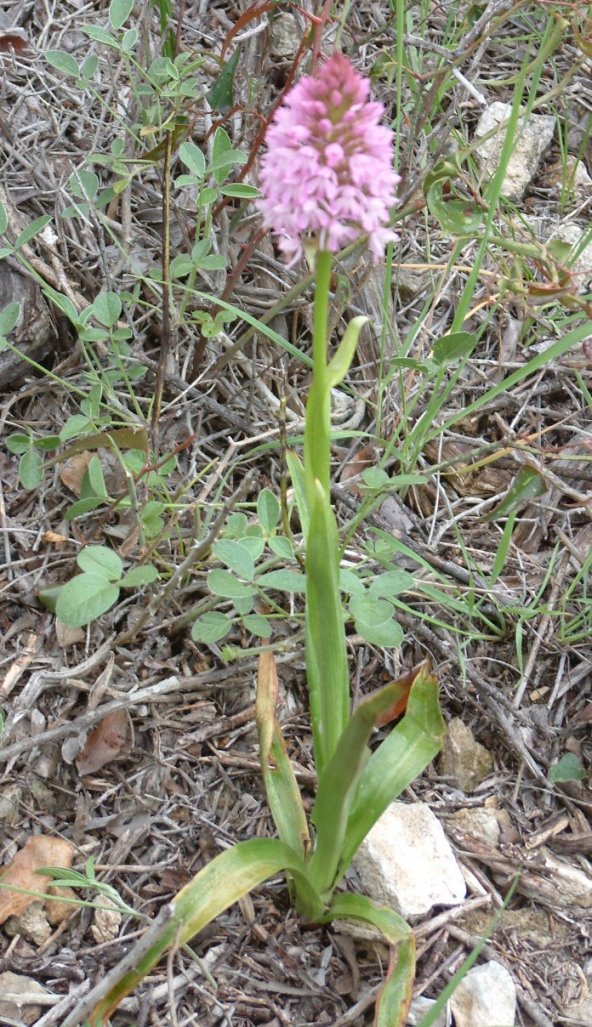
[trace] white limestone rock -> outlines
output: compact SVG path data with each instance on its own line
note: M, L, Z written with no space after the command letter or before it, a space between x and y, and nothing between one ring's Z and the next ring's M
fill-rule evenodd
M24 1025L34 1024L42 1014L42 1004L35 1001L36 997L47 996L49 992L33 978L6 971L0 975L0 1022L20 1023Z
M460 904L466 895L465 880L440 823L427 804L421 803L410 804L395 802L390 805L371 830L360 847L354 861L354 865L366 893L372 898L393 907L405 918L425 914L435 905L450 906Z
M499 845L501 830L499 819L493 811L484 807L471 808L461 809L450 815L449 821L458 831L473 837L494 849Z
M519 120L519 134L507 168L502 187L502 195L511 201L521 200L537 171L542 158L552 140L555 123L553 116L532 114ZM486 177L491 178L498 166L505 137L506 127L501 127L492 136L479 144L475 151L475 156L480 168ZM484 110L479 120L475 133L476 138L480 139L499 126L507 122L511 112L511 105L496 100Z
M592 282L592 243L584 241L584 230L573 222L561 222L551 233L549 239L560 241L570 247L570 253L565 262L578 279L579 291L588 292ZM585 233L589 237L589 232Z
M291 59L295 56L301 41L302 33L293 14L288 12L280 12L273 19L271 33L271 54L275 57Z
M582 160L578 160L576 156L569 154L565 161L565 166L562 161L555 163L545 171L542 183L544 187L548 188L554 196L566 198L573 196L574 203L578 205L590 199L592 195L592 179L588 173L586 166Z
M441 774L452 779L456 786L467 794L473 792L478 786L493 770L493 756L486 748L476 741L470 728L465 724L461 718L455 717L449 721L442 751L439 762L439 769Z
M408 1014L407 1027L416 1027L431 1010L436 1001L422 996L420 996L412 1000ZM449 1027L450 1018L445 1008L436 1018L433 1022L433 1027Z
M104 944L112 941L118 936L122 920L122 914L111 898L103 896L101 898L101 908L94 911L94 921L91 927L91 932L94 939L97 944Z
M20 935L40 946L48 940L52 932L43 903L39 901L34 901L17 915L10 916L6 921L4 927L6 934L13 937Z
M503 965L494 960L469 971L455 991L450 1003L456 1027L514 1027L516 1008L516 989L510 974Z

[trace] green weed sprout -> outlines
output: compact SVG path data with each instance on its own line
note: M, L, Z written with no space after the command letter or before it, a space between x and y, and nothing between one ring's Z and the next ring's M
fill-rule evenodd
M349 370L366 317L354 318L331 360L327 360L331 254L366 232L376 259L395 235L387 226L398 179L392 168L392 133L379 124L383 105L369 101L369 83L337 52L314 75L301 78L276 113L267 135L267 151L262 161L260 206L265 227L272 229L285 256L294 262L306 248L316 267L313 339L313 381L307 403L303 462L292 452L289 463L305 538L306 596L306 662L318 785L310 826L276 715L278 682L273 654L265 650L260 659L256 713L263 779L279 838L246 840L217 856L177 894L110 979L108 988L83 1000L89 1027L103 1025L122 999L140 982L170 945L183 945L217 915L266 879L284 873L297 909L308 921L320 924L344 917L365 921L378 928L393 947L393 957L377 1005L377 1027L403 1025L411 999L415 964L414 940L410 928L396 912L359 895L337 890L362 840L386 808L424 769L439 750L444 730L435 680L424 665L369 695L350 713L346 637L339 581L341 551L336 519L330 499L330 395ZM405 714L372 754L368 744L374 726L388 724L405 708Z

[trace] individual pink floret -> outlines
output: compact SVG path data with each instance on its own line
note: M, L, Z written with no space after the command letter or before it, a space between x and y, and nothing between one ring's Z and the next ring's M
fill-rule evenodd
M393 132L379 123L384 111L383 104L369 101L370 84L341 53L335 52L315 76L305 76L289 92L275 114L266 134L267 150L262 159L260 174L261 199L256 203L263 215L263 226L275 232L281 253L292 263L302 256L304 241L314 241L318 248L336 252L363 233L367 233L374 260L383 257L386 244L398 237L388 226L391 207L396 203L395 190L400 178L393 169Z

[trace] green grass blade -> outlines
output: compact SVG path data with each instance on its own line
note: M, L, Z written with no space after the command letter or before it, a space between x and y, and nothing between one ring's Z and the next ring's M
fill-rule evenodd
M411 688L406 712L404 717L372 755L362 774L348 823L339 875L345 873L357 849L376 821L392 801L420 774L439 751L444 737L445 725L439 708L437 680L422 668Z
M409 926L397 913L387 907L379 906L366 897L354 894L343 894L336 897L326 919L349 918L359 919L377 928L395 948L390 962L387 979L377 1002L375 1027L402 1027L406 1023L408 1010L412 997L415 968L415 942Z
M215 301L217 306L230 313L247 324L258 333L260 333L273 342L304 366L312 367L312 362L310 358L302 349L294 345L276 332L266 323L269 313L267 315L265 320L259 320L244 310L224 300L220 297L216 297ZM212 295L193 289L192 296L200 299L210 304L212 300Z
M489 404L500 395L510 393L514 386L522 382L546 366L550 366L571 349L576 346L588 337L592 330L592 321L586 317L584 322L541 352L537 353L533 358L480 396L470 404L458 410L430 435L429 439L434 438L460 421L476 412L484 406Z
M505 897L503 904L495 913L489 922L481 938L449 981L429 1010L420 1021L418 1027L431 1027L445 1009L446 1005L458 986L475 963L488 941L492 937L501 921L505 910L509 907L519 881L518 874L513 880L509 890Z

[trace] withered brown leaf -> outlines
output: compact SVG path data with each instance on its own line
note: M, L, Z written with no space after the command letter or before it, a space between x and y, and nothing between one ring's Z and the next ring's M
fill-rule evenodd
M37 835L29 838L10 864L0 870L0 925L10 916L18 915L40 896L47 893L51 880L38 874L38 870L45 867L71 868L75 849L67 840L49 836ZM37 895L26 894L13 888L37 893Z
M121 709L108 714L103 719L89 735L83 748L75 761L78 773L83 776L96 772L116 757L120 752L126 741L128 733L128 717L126 709Z

